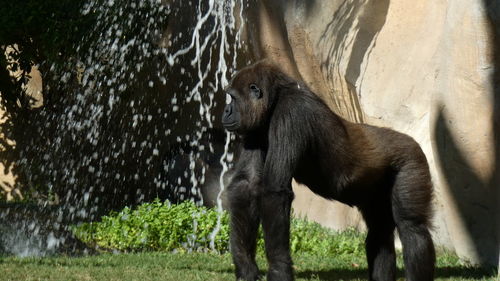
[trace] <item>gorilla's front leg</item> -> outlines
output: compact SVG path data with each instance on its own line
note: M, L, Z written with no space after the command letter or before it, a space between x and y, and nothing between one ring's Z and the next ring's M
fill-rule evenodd
M289 242L290 234L290 210L293 194L291 190L285 190L276 192L267 192L261 195L260 200L260 210L264 234L266 253L269 266L267 277L267 281L284 281L293 280L293 273Z
M246 192L239 190L230 190L229 194L230 211L231 229L230 239L231 245L231 251L236 270L236 276L237 280L253 281L259 279L259 271L255 261L256 245L257 236L259 224L259 218L257 210L257 201L255 197L248 197Z

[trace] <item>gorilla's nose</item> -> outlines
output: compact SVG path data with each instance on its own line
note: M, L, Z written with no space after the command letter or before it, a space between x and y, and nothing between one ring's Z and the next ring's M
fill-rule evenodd
M224 114L227 116L231 114L232 112L232 107L230 105L226 105L224 110Z

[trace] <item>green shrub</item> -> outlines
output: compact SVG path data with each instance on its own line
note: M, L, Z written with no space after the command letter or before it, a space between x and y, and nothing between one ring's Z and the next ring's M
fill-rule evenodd
M290 246L293 253L306 253L316 255L329 255L333 254L338 255L364 255L364 241L365 235L354 229L350 229L340 232L326 228L317 223L301 219L292 219L291 228Z
M186 201L180 204L163 203L158 200L151 203L144 203L134 210L127 207L119 212L112 212L109 216L104 216L100 222L84 223L73 228L74 235L87 244L97 246L101 248L125 251L153 250L157 251L190 250L210 250L210 237L217 223L217 211L203 207L197 207L192 201ZM225 211L221 217L221 227L214 241L215 250L221 252L227 250L229 237L228 216Z
M197 206L189 200L178 205L156 201L141 205L136 209L125 208L119 212L113 212L108 216L104 216L100 222L85 223L73 228L75 236L87 244L110 250L131 251L153 250L158 251L191 251L210 251L210 237L217 222L217 210ZM335 232L316 223L301 219L293 218L291 224L291 234L290 243L292 253L319 255L363 255L364 249L364 235L352 229L342 232ZM220 253L227 252L229 248L229 221L227 212L223 212L221 218L221 227L215 239L215 250ZM259 231L258 246L258 251L263 254L264 246L262 231Z

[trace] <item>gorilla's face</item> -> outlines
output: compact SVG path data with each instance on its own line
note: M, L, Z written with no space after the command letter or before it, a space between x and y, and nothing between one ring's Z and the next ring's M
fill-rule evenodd
M264 73L261 65L258 64L248 68L245 68L238 72L232 81L230 86L227 90L226 104L222 118L222 123L225 129L242 134L257 129L264 121L267 110L268 100L264 80Z
M237 93L235 90L230 88L226 93L226 105L223 112L222 121L224 128L230 131L236 131L240 126L241 118L240 114L240 110L236 104L235 97Z

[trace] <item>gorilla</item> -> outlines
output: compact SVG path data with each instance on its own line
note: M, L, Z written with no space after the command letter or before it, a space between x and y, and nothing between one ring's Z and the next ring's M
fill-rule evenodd
M396 280L396 259L394 243L394 229L398 231L402 243L406 278L410 281L420 281L433 280L435 257L434 245L429 230L432 212L431 203L433 191L427 160L419 145L409 136L389 129L348 122L330 110L328 106L301 82L296 81L285 74L275 65L267 61L260 61L241 70L236 74L227 90L228 99L222 117L223 127L240 135L241 149L227 192L231 226L231 252L238 280L258 280L260 276L255 260L257 234L260 223L263 227L266 256L269 267L266 279L272 281L293 280L293 273L289 242L290 212L293 195L291 184L293 178L324 198L339 201L359 209L367 225L366 252L370 280Z

